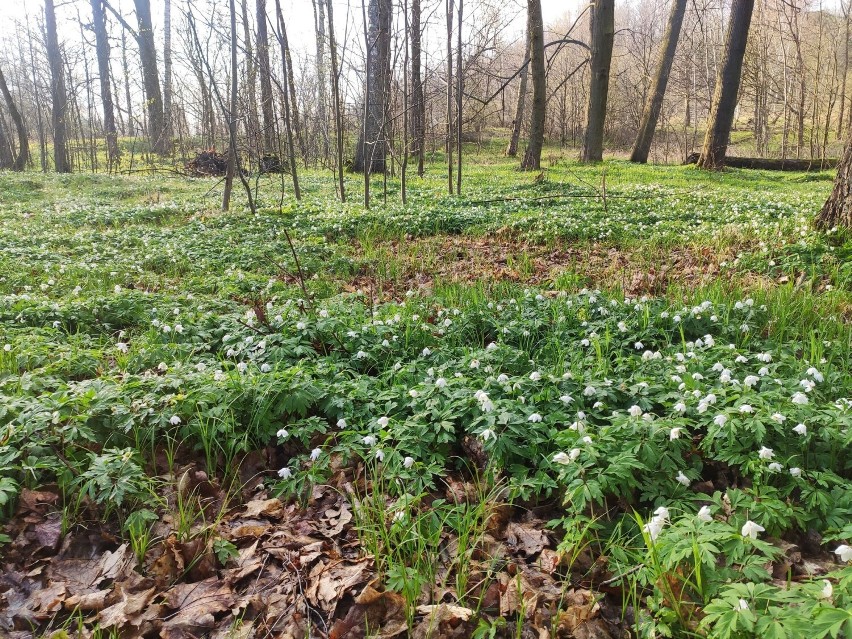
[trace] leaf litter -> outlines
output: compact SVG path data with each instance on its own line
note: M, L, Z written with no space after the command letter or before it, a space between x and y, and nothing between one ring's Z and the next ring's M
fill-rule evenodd
M439 583L424 587L414 602L387 587L374 558L365 554L358 542L350 485L342 473L339 486L315 486L306 504L279 500L261 489L243 503L224 512L215 525L184 539L174 527L150 546L141 564L129 545L105 526L87 529L79 526L63 534L59 522L59 495L49 490L22 492L17 515L5 529L14 540L3 558L3 571L0 577L0 634L11 639L38 636L92 637L96 629L115 631L121 636L172 639L211 637L257 639L266 637L352 639L407 636L419 638L469 637L480 624L492 624L496 637L513 636L511 629L519 619L526 637L628 637L618 605L609 617L599 603L606 595L583 586L584 577L568 570L543 521L505 503L493 503L487 531L470 551L468 591L461 596L454 590L460 542L454 534L443 532ZM447 494L462 502L474 491L460 478L447 479ZM234 551L222 562L212 551L215 539L232 544ZM163 516L151 529L166 530L173 518ZM225 494L212 496L225 503Z

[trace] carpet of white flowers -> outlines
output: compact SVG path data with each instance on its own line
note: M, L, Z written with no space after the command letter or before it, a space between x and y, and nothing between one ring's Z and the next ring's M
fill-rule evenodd
M404 518L412 496L440 490L447 475L488 476L515 504L546 504L563 552L586 547L605 558L613 582L636 594L634 631L645 636L793 637L852 636L852 361L848 330L836 327L779 342L772 334L773 315L750 295L682 303L596 291L518 290L513 295L450 302L414 293L398 301L374 301L365 293L335 294L314 280L312 301L280 269L293 269L282 229L295 225L298 252L309 277L350 269L351 258L321 237L355 230L360 217L307 210L290 216L204 213L189 202L116 205L65 202L53 209L22 199L7 207L0 222L0 501L9 516L20 490L55 484L69 504L83 494L112 517L127 518L133 509L148 508L146 471L163 447L194 458L212 476L228 476L241 455L271 446L275 450L263 478L280 496L297 498L344 467L361 466L384 476L394 522ZM448 213L443 223L433 212L393 214L386 223L419 234L479 224L592 239L643 233L665 224L665 235L696 238L718 214L760 242L783 236L794 251L807 202L799 197L779 203L755 195L739 209L703 201L701 214L694 211L701 194L677 197L650 186L634 193L645 198L592 221L562 216L555 205L496 220L486 205ZM792 544L808 561L788 560ZM842 263L833 278L849 277Z

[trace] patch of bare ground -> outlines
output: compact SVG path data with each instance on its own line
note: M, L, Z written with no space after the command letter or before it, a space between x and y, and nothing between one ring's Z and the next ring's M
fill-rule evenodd
M733 246L718 252L708 247L683 246L662 248L617 247L600 244L574 244L566 242L539 244L493 236L438 236L400 241L375 242L366 247L357 241L353 251L362 261L362 268L346 286L347 290L369 292L379 299L401 298L409 290L428 292L438 283L508 282L536 286L558 286L561 281L573 281L582 286L609 288L618 287L630 295L661 295L674 285L695 288L719 279L732 279L730 272L720 269L720 262L733 259L740 247ZM766 286L772 282L754 274L751 285Z

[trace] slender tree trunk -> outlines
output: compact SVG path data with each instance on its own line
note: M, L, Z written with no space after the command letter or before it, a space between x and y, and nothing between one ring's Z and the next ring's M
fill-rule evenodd
M258 155L262 155L261 146L259 117L257 108L256 91L257 70L254 53L247 4L247 0L241 0L241 18L243 26L246 73L245 78L247 101L247 120L245 124L246 136L250 143L250 147Z
M386 168L387 143L384 134L385 124L387 119L390 82L390 37L392 6L390 0L369 0L365 29L365 41L367 49L364 118L365 127L357 147L352 170L365 173L368 162L370 173L384 172Z
M229 208L235 174L239 169L237 159L237 119L238 97L238 82L237 53L238 49L236 23L236 13L235 0L229 0L230 24L231 83L230 88L230 97L228 111L229 148L223 197L222 210L227 212Z
M93 25L96 41L96 49L101 97L104 116L104 130L107 146L107 152L108 162L111 168L116 166L120 158L115 120L109 64L109 57L110 49L103 5L103 0L91 0L91 5L93 16Z
M528 145L521 164L521 168L527 170L535 170L540 169L545 128L546 106L546 73L544 53L543 20L541 6L541 0L528 0L528 39L530 51L530 63L533 87L533 98L529 139ZM598 0L603 3L610 0Z
M322 162L325 167L329 161L329 143L327 106L328 102L327 89L327 72L325 58L326 37L325 16L325 5L324 0L312 0L315 22L316 58L315 62L317 75L317 92L316 97L317 101L316 110L321 140Z
M648 158L655 131L662 107L686 9L687 0L672 0L672 6L666 30L662 44L657 72L650 95L650 98L644 109L642 120L630 159L633 162L646 163Z
M257 40L257 48L260 71L261 99L261 108L263 123L262 139L263 143L263 154L273 154L277 148L275 127L274 104L272 88L270 58L269 59L268 18L266 8L266 0L256 0Z
M152 150L159 154L167 154L170 150L169 140L166 135L162 96L158 72L157 56L151 14L150 0L134 0L138 24L138 43L142 68L148 119L148 127Z
M124 75L124 81L125 97L127 108L127 117L128 131L125 132L131 136L135 136L135 128L133 120L133 113L130 86L130 77L128 60L127 55L126 30L122 30L121 34L122 52L122 67Z
M282 54L285 58L286 66L286 73L285 78L288 89L288 100L291 113L291 129L295 139L299 147L303 160L307 166L308 158L308 154L302 128L300 124L300 117L296 91L295 88L294 75L288 37L282 13L281 28L281 38Z
M700 168L715 170L723 168L732 125L735 113L742 69L742 64L755 0L734 0L731 10L723 60L720 67L702 152L698 165Z
M456 55L456 74L457 78L456 99L457 141L456 140L457 156L456 187L456 194L460 196L462 185L462 168L463 148L462 144L463 132L463 111L462 107L463 91L462 44L463 4L464 0L458 0L457 52Z
M0 88L16 130L18 138L18 152L12 163L12 169L16 171L23 171L29 159L29 148L27 132L24 121L11 93L8 88L6 81L1 68L0 71Z
M409 155L410 151L409 146L409 108L410 104L409 77L409 38L410 28L408 24L408 4L407 0L403 0L404 41L403 45L404 49L403 74L403 125L402 129L403 139L401 171L401 183L400 188L402 204L407 204L407 174Z
M164 67L163 98L164 135L168 145L171 146L174 137L173 114L173 85L172 76L173 76L172 65L171 0L164 0L164 42L163 63Z
M446 0L447 30L447 89L446 104L447 116L446 139L446 151L448 170L448 191L451 196L454 192L453 175L453 101L452 97L453 89L453 55L452 40L453 22L454 4L453 0Z
M418 175L422 177L424 173L425 153L425 105L422 80L421 79L421 0L412 0L410 33L411 45L411 79L412 107L411 112L413 151L418 156Z
M14 155L12 146L4 119L0 116L0 170L4 170L11 169L14 164Z
M66 90L62 57L58 39L55 15L54 0L45 0L45 21L47 45L47 55L50 68L51 76L52 120L54 148L54 167L56 172L66 173L71 171L67 148L67 116L68 98Z
M847 80L849 69L849 51L850 29L850 14L852 14L852 6L848 2L841 6L844 19L844 23L843 56L843 68L841 82L841 90L839 102L839 114L837 122L836 139L841 139L843 135L844 119L846 104Z
M823 206L815 221L817 228L824 230L829 230L840 227L852 230L852 133L849 134L843 156L837 170L833 191Z
M587 121L582 158L583 162L597 162L602 160L604 130L611 63L614 40L614 0L599 0L592 6L591 19L591 30L590 85L587 112Z
M284 37L285 29L285 25L282 10L281 12L280 0L275 0L277 18L279 27L278 34L279 44L282 50L282 60L284 81L282 83L282 90L285 131L288 149L288 156L295 197L298 200L302 199L296 166L294 137L291 118L290 105L289 85L286 79L289 71Z
M328 30L332 86L332 94L335 117L335 126L336 142L338 190L342 202L346 202L343 159L344 155L343 140L343 126L342 111L339 84L339 73L336 42L333 18L332 0L327 0L327 7Z
M512 125L512 131L509 143L506 150L506 157L516 157L525 114L525 107L527 88L530 51L529 27L527 30L527 43L525 56L520 74L520 79L518 96L516 105L515 116Z

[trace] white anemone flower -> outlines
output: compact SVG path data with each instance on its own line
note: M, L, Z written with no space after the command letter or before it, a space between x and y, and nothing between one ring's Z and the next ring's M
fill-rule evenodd
M773 449L762 446L758 453L758 457L763 460L768 460L774 458L774 453Z
M801 436L806 436L807 434L807 427L804 423L800 423L792 429L793 431L794 432Z
M757 539L759 533L765 531L765 528L754 522L749 519L743 526L741 530L741 535L744 537L748 537L754 540Z
M834 554L836 554L841 562L852 562L852 547L845 544L841 544L834 550Z
M806 394L801 392L797 392L791 397L791 401L795 404L802 405L807 405L809 402L808 398Z
M286 480L291 478L292 476L292 472L290 468L288 467L284 467L278 470L278 475L281 479L285 479Z
M310 457L311 461L315 461L318 460L322 453L322 451L320 448L316 448L311 451Z
M703 505L697 514L697 518L701 521L707 523L712 522L713 518L708 505Z
M691 480L682 472L684 471L679 471L676 477L676 481L684 486L690 486Z

